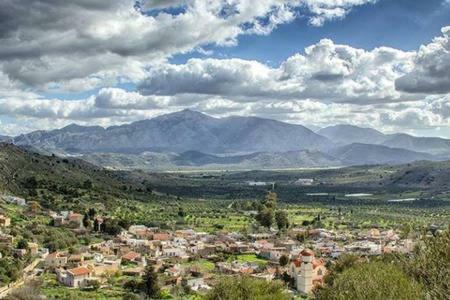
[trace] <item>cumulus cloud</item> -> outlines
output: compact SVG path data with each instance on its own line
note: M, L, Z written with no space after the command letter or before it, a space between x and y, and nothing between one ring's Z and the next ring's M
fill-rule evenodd
M290 57L277 68L272 68L259 62L236 59L192 59L182 65L164 64L149 70L149 77L138 86L140 92L146 95L173 95L184 93L231 96L239 98L243 101L252 101L254 97L260 97L276 99L306 99L310 98L335 102L351 102L360 104L409 100L414 97L404 95L395 89L395 79L411 69L414 53L383 47L368 51L334 43L332 40L324 39L318 43L306 48L304 54L296 54Z
M90 0L57 1L53 0L2 0L0 6L0 67L10 78L31 86L45 87L48 83L57 84L61 87L76 85L75 80L91 79L88 88L101 85L103 81L110 82L119 77L135 81L141 79L146 66L162 61L175 54L201 49L201 45L214 44L220 46L227 46L236 44L238 36L245 34L267 34L280 24L288 22L294 19L298 9L312 8L316 6L301 0L266 0L262 1L240 0L188 0L150 1L118 0L114 1ZM324 3L326 9L341 7L346 11L353 6L373 1L369 0L319 0L318 3ZM324 20L333 19L325 15L321 16ZM311 17L315 16L316 12L310 11Z
M435 94L442 93L450 93L450 26L442 28L443 36L437 37L429 44L421 46L414 60L414 68L409 72L396 80L396 85L397 89L403 91L411 93L431 93Z
M171 99L170 97L163 97L153 96L147 97L140 94L136 92L128 92L122 89L116 88L102 88L99 92L95 99L95 107L99 108L110 109L138 109L140 110L160 108L168 105Z
M360 0L338 1L332 1L334 0L326 1L306 0L305 3L312 15L309 20L309 23L314 26L322 26L326 21L336 19L341 19L345 17L350 11L354 6L358 6L369 3L374 3L378 0Z

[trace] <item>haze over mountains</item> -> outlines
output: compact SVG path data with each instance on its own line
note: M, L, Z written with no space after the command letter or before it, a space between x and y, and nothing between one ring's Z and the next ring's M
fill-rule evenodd
M416 137L404 134L384 134L374 129L345 125L330 126L315 132L303 126L255 117L239 117L215 118L192 110L185 110L120 126L105 128L97 126L86 127L73 124L61 129L49 131L37 131L12 138L15 145L34 148L38 151L63 155L77 155L93 163L108 167L123 168L139 168L153 170L188 168L222 168L237 169L318 167L369 164L398 164L421 160L443 160L450 157L450 139Z
M417 137L402 133L390 134L384 134L372 128L365 128L349 125L338 125L334 126L331 126L318 130L317 133L328 138L337 144L344 145L353 143L357 143L381 145L394 148L401 148L413 151L422 152L438 155L448 156L450 152L450 140L436 137Z

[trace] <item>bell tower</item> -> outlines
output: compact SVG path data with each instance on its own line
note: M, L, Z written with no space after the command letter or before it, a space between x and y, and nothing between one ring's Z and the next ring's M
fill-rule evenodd
M313 264L314 254L311 250L305 249L300 253L302 258L302 264L301 262L300 272L297 278L297 290L303 293L307 294L311 292L313 287Z

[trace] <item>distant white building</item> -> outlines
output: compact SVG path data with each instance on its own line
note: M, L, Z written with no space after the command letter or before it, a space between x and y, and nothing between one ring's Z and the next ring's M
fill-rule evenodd
M177 248L165 248L161 250L163 251L162 252L163 256L168 257L182 257L186 255L186 253L183 249Z
M265 186L269 184L269 183L262 181L247 181L247 184L250 186Z
M305 186L309 186L313 184L314 183L314 179L304 178L300 178L298 179L293 183L296 185Z

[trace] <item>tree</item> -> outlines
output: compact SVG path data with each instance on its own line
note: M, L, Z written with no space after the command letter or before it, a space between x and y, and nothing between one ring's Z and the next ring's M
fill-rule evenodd
M434 237L427 237L416 246L411 259L406 258L402 261L405 269L406 273L419 282L425 287L425 291L427 295L426 299L448 299L450 287L450 224L447 229Z
M363 300L368 299L396 299L401 300L418 299L422 298L421 286L411 279L398 267L394 265L381 262L370 262L368 263L360 263L343 271L343 272L337 275L333 283L322 288L315 290L315 295L317 300L326 299L359 299Z
M332 285L336 277L344 271L354 266L358 263L359 263L359 256L352 254L345 253L341 255L340 255L333 265L328 269L330 269L330 273L326 276L325 277L325 281L328 285Z
M135 279L132 279L127 281L123 284L123 288L129 291L134 293L138 293L142 288L142 282Z
M263 201L263 205L267 208L275 209L277 204L277 195L276 193L272 191L268 191Z
M122 227L118 224L118 220L112 219L106 219L101 225L101 231L106 233L110 235L116 235L122 232Z
M277 210L275 214L275 219L277 226L280 231L284 230L288 228L289 224L288 216L285 210Z
M88 227L91 225L90 220L90 219L87 213L85 213L83 217L83 226L87 228Z
M38 186L38 182L35 176L31 176L31 177L26 178L24 183L24 187L30 190L35 190Z
M299 242L303 243L304 242L309 238L309 234L308 231L305 231L297 233L296 238Z
M279 281L274 281L268 282L264 280L243 276L245 277L227 277L220 280L214 287L214 288L207 293L204 298L206 300L214 300L219 299L224 300L247 299L253 299L268 300L272 299L283 300L292 299L285 291L283 284Z
M412 227L411 224L407 223L405 223L401 225L400 232L400 237L403 239L407 239L410 235L412 231Z
M269 228L271 227L273 223L274 215L273 210L270 208L265 208L257 214L256 219L260 224L262 226Z
M82 187L87 190L92 189L93 185L91 180L88 179L84 181Z
M92 219L96 216L97 212L95 208L89 208L88 213L90 219Z
M20 249L27 249L28 247L28 242L24 239L20 239L17 244L17 248Z
M95 218L94 221L93 225L93 229L94 231L98 231L100 230L99 226L99 222L97 218Z
M286 266L289 262L289 257L285 255L281 255L279 259L279 262L280 266Z
M178 212L178 216L181 217L185 217L186 214L185 213L182 207L179 207Z
M157 274L155 272L153 266L149 265L146 268L143 280L143 291L145 295L151 298L157 298L160 294L160 289L159 287Z

